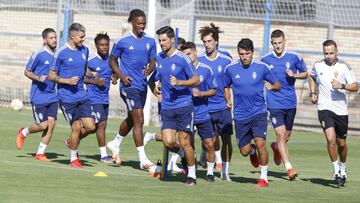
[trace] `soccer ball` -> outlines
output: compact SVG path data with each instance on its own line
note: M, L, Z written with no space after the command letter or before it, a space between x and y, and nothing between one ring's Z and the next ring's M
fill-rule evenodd
M23 102L21 100L17 99L13 99L11 102L10 106L12 110L16 111L20 111L23 107Z
M149 169L149 175L153 177L160 177L162 169L162 167L158 165L152 165L154 166L150 166Z

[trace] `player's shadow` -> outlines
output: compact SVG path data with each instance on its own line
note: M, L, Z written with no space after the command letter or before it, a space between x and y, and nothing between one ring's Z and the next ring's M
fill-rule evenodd
M99 161L100 159L100 155L82 155L82 157L86 157L85 158L94 160Z
M163 178L160 178L161 181L168 182L174 182L185 183L186 179L186 175L185 175L182 173L171 173L169 170L168 173L167 177ZM198 174L197 175L198 177Z
M62 154L50 152L46 152L48 153L45 153L47 157L51 162L53 160L51 159L56 159L60 157L64 157L66 155ZM32 157L34 158L36 154L37 153L27 153L27 156L22 155L20 156L16 156L19 157Z
M310 182L314 184L317 184L325 186L335 188L339 188L335 185L334 180L325 179L319 178L302 178L304 179L300 179L306 182Z
M230 176L230 177L232 181L232 182L243 183L251 183L256 184L258 181L258 179L254 178L243 177L235 176Z
M140 167L140 162L138 161L130 160L126 160L128 161L123 161L121 162L121 166L124 167L124 166L127 167L131 167L138 170ZM119 165L114 164L113 167L119 167Z
M276 177L277 178L281 179L288 180L288 176L287 173L282 172L268 171L268 176ZM249 172L254 174L256 173L260 173L260 171L253 171Z

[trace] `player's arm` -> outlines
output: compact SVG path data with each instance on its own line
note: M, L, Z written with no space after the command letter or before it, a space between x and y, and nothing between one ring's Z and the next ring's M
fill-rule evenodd
M231 96L231 92L229 87L225 87L224 90L224 95L226 103L226 108L229 110L231 110L233 105L232 102Z
M216 89L210 89L206 91L201 91L196 88L193 88L192 90L194 98L195 97L210 97L215 95L216 93Z
M280 82L278 81L277 81L273 84L268 83L271 85L266 87L269 91L270 90L275 91L280 90L281 86Z
M36 75L32 72L28 70L25 70L24 73L25 76L32 80L40 82L44 82L45 81L47 76L45 75L38 76Z
M144 72L143 72L146 77L150 75L155 69L156 65L156 60L154 59L150 59L148 65L144 70Z
M294 73L290 70L287 71L288 76L296 79L306 79L308 77L308 73L307 71L298 73Z
M96 85L100 87L105 85L105 79L103 78L99 78L99 76L97 72L93 71L91 71L88 67L86 75L84 78L84 83L87 84L92 84ZM90 79L91 78L93 79Z
M118 61L118 57L111 55L109 61L109 65L113 72L124 84L125 85L129 85L131 84L131 80L133 80L128 76L124 75L121 71L119 67Z
M318 100L316 93L316 80L315 76L314 76L310 74L308 78L309 83L310 95L309 94L311 102L314 104L318 103L317 102L317 98Z
M176 77L172 75L170 75L170 81L171 85L176 86L191 87L196 86L200 84L200 80L197 74L194 74L190 79L186 80L180 80L176 79Z
M70 78L63 78L59 76L58 76L57 72L53 70L49 70L48 77L49 80L59 84L61 84L76 85L77 83L79 78L78 76L74 76Z

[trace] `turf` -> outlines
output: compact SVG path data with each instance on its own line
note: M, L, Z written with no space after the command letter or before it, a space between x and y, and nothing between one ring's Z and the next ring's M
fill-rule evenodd
M273 154L268 142L269 158L269 180L270 186L266 188L256 188L255 185L259 177L259 170L252 167L247 157L242 157L237 149L235 139L233 139L234 149L233 157L230 167L230 176L234 182L222 182L217 177L215 183L209 184L204 179L206 171L199 166L197 173L198 178L196 187L187 187L182 183L185 177L180 174L171 174L165 182L149 176L147 172L139 170L138 158L131 133L122 144L122 158L124 162L120 167L113 165L107 165L99 162L98 148L95 136L91 135L82 141L79 150L81 158L85 165L84 169L77 170L69 168L69 152L64 146L63 142L69 133L69 128L60 113L53 138L47 150L47 154L51 162L38 161L33 158L39 144L40 134L33 134L28 137L23 150L19 151L15 149L15 138L19 127L30 125L33 121L31 111L14 112L7 109L0 109L0 202L147 202L279 202L358 202L357 195L360 190L360 158L360 139L356 137L348 137L348 180L344 188L336 188L332 179L332 166L327 154L325 139L321 134L297 131L293 133L289 146L293 166L300 172L297 180L290 182L287 178L283 165L276 166L272 160ZM149 158L154 162L162 157L162 144L152 142L145 147ZM112 139L118 127L120 119L110 119L107 131L108 138ZM108 177L99 177L93 176L99 171L107 173ZM156 131L157 127L146 127L144 131ZM268 141L274 140L274 135L270 129ZM196 145L199 146L200 140L196 138ZM216 177L220 176L219 172L215 172Z

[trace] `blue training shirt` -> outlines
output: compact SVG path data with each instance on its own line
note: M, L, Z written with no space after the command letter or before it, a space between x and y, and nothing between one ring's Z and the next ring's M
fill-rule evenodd
M74 76L79 76L78 81L76 85L61 84L57 84L58 95L60 100L66 103L71 103L87 99L87 94L84 87L84 78L86 71L89 50L86 46L82 46L74 50L67 43L57 50L54 56L54 61L50 69L56 72L62 78L70 78Z
M47 77L44 82L41 82L33 80L32 83L30 95L30 99L31 103L36 104L47 104L59 101L58 100L54 82L50 81ZM47 76L54 59L53 54L45 46L39 50L34 52L33 52L26 66L26 70L30 72L37 76L43 76L43 75Z
M157 64L156 80L160 80L161 84L161 90L162 96L161 109L172 109L184 107L192 104L192 96L191 89L187 87L177 86L172 86L170 83L170 75L172 75L179 80L187 80L191 78L195 75L195 71L194 67L191 62L190 58L181 52L176 49L172 56L168 57L166 55L164 52L160 53L156 58Z
M112 72L112 70L109 65L109 56L107 56L103 59L100 55L96 54L96 55L90 57L88 61L88 68L93 72L97 72L99 78L103 78L105 81L105 85L101 87L94 84L87 84L87 88L88 96L89 99L91 104L109 104L109 97L110 83Z
M212 70L208 65L202 63L198 63L196 70L197 75L198 74L200 81L200 83L196 88L201 91L207 91L211 89L215 89L217 88L217 84ZM211 118L209 114L208 102L208 98L206 97L193 97L193 104L194 108L195 122L203 121L206 120L211 119Z
M249 66L245 68L242 64L240 60L234 62L227 66L224 73L225 77L226 87L231 87L233 92L234 110L234 119L240 121L246 120L250 119L259 114L267 112L263 93L264 85L264 81L267 81L273 84L277 81L268 66L264 63L253 60Z
M209 60L205 52L201 54L198 57L199 62L203 63L209 66L212 70L214 74L214 77L218 86L216 90L216 95L213 96L208 98L208 102L209 112L211 113L221 111L226 109L226 102L224 96L224 89L225 85L224 78L224 71L226 66L230 64L232 60L227 56L224 55L219 52L215 60Z
M273 52L266 55L261 58L261 60L268 65L273 73L279 81L281 85L281 89L278 91L267 91L267 96L266 100L269 109L287 109L296 108L297 103L297 99L295 89L295 83L296 79L288 76L286 72L290 68L294 74L300 72L306 72L307 70L305 63L301 56L295 52L289 51L284 51L284 53L279 57Z
M130 77L132 80L131 85L126 87L121 81L120 88L135 88L141 91L145 91L147 87L146 77L144 76L143 71L147 66L150 60L155 58L157 53L156 50L156 44L155 39L151 37L144 33L141 39L139 39L131 32L119 39L115 42L112 50L111 55L120 58L120 68L123 74Z

